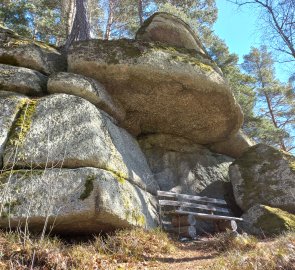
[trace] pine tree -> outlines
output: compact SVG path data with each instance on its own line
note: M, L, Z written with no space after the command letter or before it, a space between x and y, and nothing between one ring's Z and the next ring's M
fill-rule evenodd
M273 145L277 146L283 150L290 151L295 148L294 139L295 115L294 92L291 85L282 83L275 78L274 64L271 53L267 51L267 47L263 46L259 48L252 48L249 54L244 57L243 69L256 79L253 85L257 94L257 100L256 105L257 109L257 113L260 119L260 124L258 128L253 130L253 136L258 140Z

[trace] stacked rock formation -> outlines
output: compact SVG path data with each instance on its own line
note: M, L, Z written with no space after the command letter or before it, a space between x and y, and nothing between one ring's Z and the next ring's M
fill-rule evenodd
M29 225L31 229L42 230L46 220L47 228L60 233L90 233L134 226L152 228L158 225L157 205L155 195L157 190L168 190L193 194L200 194L228 200L234 211L235 204L229 177L229 167L236 157L242 157L253 143L239 130L243 121L243 114L220 70L207 54L205 49L189 26L179 19L166 13L156 13L139 29L135 40L91 40L74 43L65 57L58 50L47 45L20 37L8 29L0 28L0 194L0 228ZM239 191L234 187L235 196ZM239 206L243 209L236 196Z

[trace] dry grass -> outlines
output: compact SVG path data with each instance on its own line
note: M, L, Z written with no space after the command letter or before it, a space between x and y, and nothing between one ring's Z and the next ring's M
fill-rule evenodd
M224 235L220 235L214 239L214 240L211 244L221 252L214 262L214 265L206 269L213 270L280 270L295 270L295 233L290 232L272 239L257 241L259 240L251 236L241 235L235 238Z
M152 257L162 253L167 254L173 251L174 247L167 235L159 230L150 231L146 231L142 229L129 230L119 231L107 237L97 237L93 240L82 243L69 244L56 238L46 238L42 241L37 237L24 237L19 233L10 233L0 232L0 269L45 269L58 269L56 270L70 269L141 269L141 265L144 266L152 262Z
M221 270L295 270L295 233L288 233L272 239L261 240L245 235L234 237L229 234L220 234L206 241L192 243L193 248L184 249L183 245L190 247L189 243L183 244L171 240L166 233L159 230L147 231L140 229L127 230L118 231L111 235L96 237L88 241L71 243L67 241L52 237L41 240L35 236L26 237L21 233L0 232L0 269L14 269L21 270L25 269L60 270L68 269L79 270L104 269L108 270L139 269L175 269L176 265L180 269L195 269L198 264L202 269ZM197 259L206 256L211 252L214 256L206 261ZM167 260L160 261L164 256Z

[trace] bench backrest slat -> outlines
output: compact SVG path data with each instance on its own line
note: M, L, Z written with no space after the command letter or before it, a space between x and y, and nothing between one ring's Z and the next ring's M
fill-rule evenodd
M214 206L212 205L205 205L193 203L186 202L180 201L163 200L159 200L159 204L162 206L177 206L191 208L201 209L211 211L213 211L225 213L230 213L230 211L228 209Z
M157 194L159 196L173 198L190 200L193 201L209 203L213 203L223 205L227 205L226 201L220 199L216 199L203 196L197 196L184 194L174 193L175 192L159 191L158 189Z

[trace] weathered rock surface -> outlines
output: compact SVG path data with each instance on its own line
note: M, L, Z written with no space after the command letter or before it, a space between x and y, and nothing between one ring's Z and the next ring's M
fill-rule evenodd
M47 77L44 75L36 71L30 69L1 64L0 65L0 90L9 91L30 95L39 96L45 93L46 91Z
M116 119L122 121L124 118L124 112L120 105L120 104L114 102L110 96L105 89L103 85L93 79L77 74L72 73L60 72L61 73L54 74L49 77L48 84L48 92L52 94L57 93L64 93L82 97L90 102L100 109L108 113Z
M270 235L279 234L285 231L295 231L295 215L289 213L278 208L273 208L268 206L262 205L255 205L248 210L242 217L244 219L242 229L249 233L254 234L266 236L264 235Z
M56 94L36 100L29 100L27 111L22 110L18 118L25 121L18 120L11 133L10 138L10 144L7 145L4 156L4 164L7 168L13 165L18 168L37 168L64 167L68 168L93 167L107 170L114 173L120 181L127 179L154 194L159 187L154 180L145 158L136 141L124 130L118 127L109 119L108 115L103 113L92 104L82 98L64 94ZM11 159L17 148L16 160Z
M5 190L0 199L0 205L3 205L0 217L0 227L5 228L16 228L21 223L23 227L28 220L29 229L42 231L46 217L49 217L47 228L49 231L53 225L53 232L57 232L66 234L75 233L86 233L88 234L103 231L109 231L120 228L124 228L132 226L142 226L150 229L157 226L156 202L153 196L126 181L122 183L117 180L117 176L109 172L103 170L91 168L82 168L78 169L49 169L45 171L26 171L22 170L13 172L10 178L10 172L0 174L0 194ZM7 185L8 177L10 183Z
M211 151L230 156L230 157L237 158L241 156L247 149L255 144L251 139L240 130L238 133L232 136L226 140L212 144L209 147Z
M66 70L66 62L64 57L54 48L41 42L33 41L17 35L17 34L12 31L0 26L0 63L5 64L24 67L36 70L43 73L48 74L55 72L62 71Z
M223 199L228 195L230 186L228 172L228 168L232 161L230 157L212 153L204 147L193 143L185 139L169 135L160 134L158 135L150 135L139 139L139 143L147 158L148 162L156 180L159 185L161 190L168 191L173 191L181 193L194 194L192 195L200 194L211 197Z
M237 133L243 121L243 117L240 107L237 103L229 87L225 81L216 65L205 55L189 50L166 47L161 44L147 43L130 40L114 40L110 41L98 40L93 40L82 42L76 42L70 49L68 56L68 68L70 72L78 73L96 79L106 86L107 90L115 100L120 101L127 113L123 125L128 131L135 135L151 133L160 133L171 134L187 138L201 144L211 143L223 140Z
M156 41L168 44L175 47L179 47L184 48L197 50L198 52L205 53L205 49L200 41L189 25L179 18L171 14L162 12L160 13L156 13L146 20L136 34L136 39L144 41L152 42Z
M282 209L295 214L295 161L295 157L291 155L264 144L259 144L252 147L247 151L230 166L230 179L232 183L236 201L240 208L245 211L257 204L263 204Z
M0 91L0 169L1 171L3 165L2 164L3 155L5 146L7 142L9 133L16 118L17 114L22 106L26 99L25 97L20 95L16 93L5 91Z

